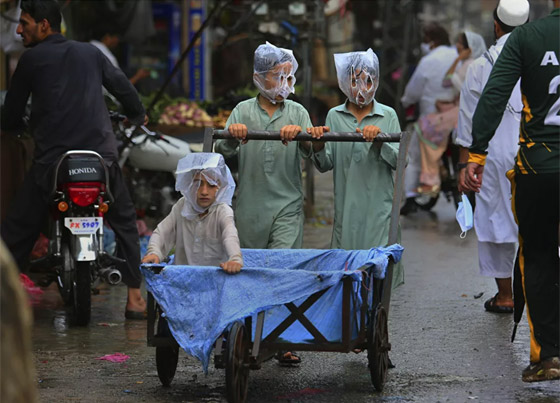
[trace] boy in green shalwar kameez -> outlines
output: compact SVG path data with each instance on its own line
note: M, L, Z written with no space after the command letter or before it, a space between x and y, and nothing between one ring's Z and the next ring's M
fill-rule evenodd
M379 81L379 62L374 52L369 48L366 52L354 52L334 55L339 87L348 98L345 103L331 109L327 115L325 127L308 128L307 131L319 139L325 131L344 132L361 132L366 140L366 143L352 142L313 142L314 162L320 171L334 170L335 213L331 248L353 249L358 250L387 245L394 185L393 172L396 168L399 147L398 143L372 143L379 132L401 132L400 126L395 110L376 101L374 97ZM401 263L395 267L392 286L401 285L404 277Z
M302 248L304 218L301 163L302 158L309 158L311 153L310 148L306 151L303 144L291 141L302 129L312 125L308 112L302 105L286 99L289 94L294 93L295 75L298 65L291 51L268 43L259 46L255 52L253 80L260 92L258 96L238 104L232 112L225 126L236 140L217 140L215 149L227 158L237 155L239 164L238 194L235 209L235 219L242 248L263 249L281 249ZM283 141L246 141L247 130L259 130L280 131ZM279 356L283 363L296 363L301 360L294 354L289 352Z
M239 156L239 173L238 194L235 210L236 223L242 248L268 249L301 248L304 222L301 162L302 157L309 157L309 151L305 151L302 145L297 142L290 142L303 128L312 126L309 115L304 106L285 98L294 91L295 75L298 65L291 51L268 44L259 46L255 52L254 73L254 82L260 93L257 97L239 103L232 112L225 125L236 140L220 140L216 142L216 151L221 153L226 157ZM280 131L284 142L274 141L244 141L248 130L261 130Z

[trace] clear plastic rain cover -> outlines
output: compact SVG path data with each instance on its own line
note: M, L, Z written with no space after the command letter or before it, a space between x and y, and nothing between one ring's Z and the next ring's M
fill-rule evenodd
M371 48L366 51L343 53L334 55L335 64L339 86L342 91L351 102L361 107L368 105L372 102L379 83L379 60Z
M291 50L277 47L268 42L258 47L255 52L253 81L255 85L259 90L260 94L274 104L278 102L282 102L288 97L290 93L295 93L294 85L296 81L295 74L298 68L298 64Z

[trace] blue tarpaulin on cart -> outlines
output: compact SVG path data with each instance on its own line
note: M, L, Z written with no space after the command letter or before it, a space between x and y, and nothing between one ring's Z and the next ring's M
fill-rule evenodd
M141 267L148 289L165 312L171 332L178 343L186 352L201 361L206 373L214 342L230 324L266 310L264 337L290 314L283 304L293 302L297 306L312 294L331 287L305 314L308 318L329 341L339 341L341 328L341 313L342 277L349 276L354 279L354 297L360 298L359 289L362 285L362 274L358 269L368 266L368 272L373 274L374 278L384 279L390 256L396 263L400 260L403 248L397 244L384 248L373 248L369 250L265 250L243 249L244 266L240 274L230 275L217 267L179 266L166 266L158 275L146 268ZM312 337L297 321L281 335L282 340L295 343L311 341Z

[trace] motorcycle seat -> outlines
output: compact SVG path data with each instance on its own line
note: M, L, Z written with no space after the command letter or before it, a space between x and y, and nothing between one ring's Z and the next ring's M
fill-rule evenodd
M58 184L63 183L88 182L99 182L106 183L104 164L96 158L85 156L73 156L63 160L60 166L57 178Z

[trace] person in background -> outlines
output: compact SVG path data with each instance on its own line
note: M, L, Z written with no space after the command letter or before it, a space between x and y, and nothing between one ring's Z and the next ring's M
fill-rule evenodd
M560 266L559 249L560 199L560 117L558 113L560 102L560 0L553 0L554 9L549 16L516 28L510 35L494 65L473 116L472 134L473 140L470 148L465 182L467 188L480 193L485 176L485 166L489 141L495 136L513 89L519 78L523 104L519 133L520 137L519 148L513 168L506 174L512 185L512 209L518 225L519 241L519 262L530 332L530 363L522 372L522 381L529 382L560 379L560 312L559 271Z
M325 127L306 128L313 137L320 138L324 132L332 130L336 132L361 132L367 142L313 142L314 161L319 171L323 172L334 169L334 192L335 196L333 232L330 247L353 250L367 249L387 245L388 239L394 186L393 175L396 166L399 149L399 143L389 143L373 142L379 132L393 133L401 131L399 121L394 109L380 103L374 97L379 84L379 61L374 52L370 49L362 52L353 52L334 55L339 87L347 98L346 102L329 110ZM404 274L401 264L397 264L394 270L393 287L403 284Z
M28 98L32 95L32 110L30 127L35 143L33 163L2 224L1 231L2 237L21 270L26 270L29 255L47 219L49 197L51 192L50 175L54 164L65 151L80 149L96 151L103 157L109 167L110 183L114 202L105 217L117 235L117 256L126 259L126 264L119 265L124 283L129 287L124 316L129 319L145 319L146 303L140 292L142 277L139 270L140 252L135 210L117 162L118 156L116 141L102 93L102 86L115 95L124 108L124 112L133 124L147 123L147 116L136 91L120 69L115 68L103 54L89 44L68 40L60 34L61 13L59 4L53 0L25 0L20 3L22 11L17 31L22 36L24 45L30 49L23 54L13 75L5 101L1 123L2 132L15 132L25 127L23 116Z
M468 66L486 51L486 45L481 35L469 31L465 31L459 35L456 45L458 56L447 72L442 84L445 89L452 88L453 92L443 91L436 101L437 112L422 116L415 128L416 133L421 141L419 142L421 159L420 185L417 189L417 193L432 195L439 193L441 182L440 173L441 157L447 148L450 136L457 126L459 110L459 96L465 77Z
M436 100L441 99L453 99L453 88L443 88L442 82L447 72L457 56L456 50L450 44L448 32L440 25L436 23L431 23L424 27L422 48L425 53L409 81L401 100L403 106L408 107L418 103L420 117L436 112ZM408 150L409 161L405 173L405 193L406 201L401 210L401 214L405 215L417 210L417 205L413 199L418 195L417 191L421 169L421 160L418 136L413 135Z
M499 313L513 313L512 272L517 251L517 235L518 229L511 210L511 186L505 175L513 163L517 149L518 131L522 107L520 85L519 80L513 89L501 121L492 140L489 145L485 171L485 181L480 192L476 194L476 208L474 212L474 224L478 240L479 269L481 275L494 278L499 291L483 305L487 311ZM497 41L485 54L474 61L468 69L460 97L459 118L456 142L460 147L458 188L461 193L467 191L465 184L465 174L468 156L468 148L472 143L472 118L476 107L492 69L512 31L517 27L527 22L529 15L529 4L527 0L501 0L494 11L494 31Z
M295 75L298 65L292 51L266 43L258 47L255 52L253 82L260 92L256 97L239 103L233 110L226 123L226 127L235 139L229 140L218 140L214 149L227 159L237 156L239 164L239 186L235 209L235 219L242 248L263 249L289 249L302 247L304 218L301 161L310 156L310 151L303 144L290 141L305 127L312 127L310 116L303 106L293 101L286 99L290 93L294 93ZM284 144L278 141L246 141L247 130L279 130ZM300 358L293 353L288 352L279 356L280 363L300 363Z
M94 31L93 39L89 42L94 46L100 50L109 60L114 67L120 68L118 61L113 52L118 46L120 42L120 39L118 27L115 23L101 21L98 22ZM143 68L139 68L132 77L129 78L130 82L135 85L141 80L149 76L150 76L150 70Z
M243 264L238 235L234 221L233 211L230 207L235 188L235 182L221 155L212 153L191 153L178 162L176 189L184 195L173 207L171 212L157 227L151 237L143 263L161 263L173 249L175 257L174 264L197 266L220 266L227 273L234 274L239 272Z

